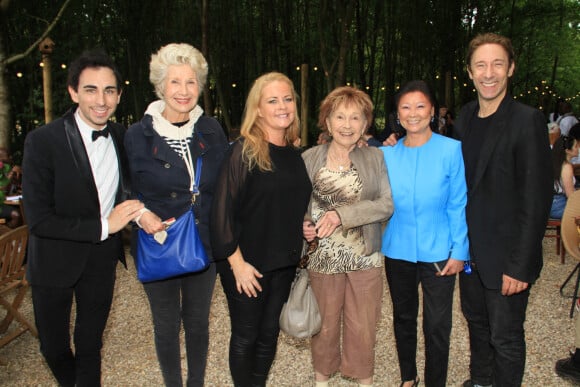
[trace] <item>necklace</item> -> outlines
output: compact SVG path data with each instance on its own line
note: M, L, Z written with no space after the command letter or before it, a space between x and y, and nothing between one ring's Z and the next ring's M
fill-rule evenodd
M340 159L335 156L329 152L328 153L328 157L333 165L334 166L341 172L342 172L349 166L351 162L347 155L346 161L345 159Z

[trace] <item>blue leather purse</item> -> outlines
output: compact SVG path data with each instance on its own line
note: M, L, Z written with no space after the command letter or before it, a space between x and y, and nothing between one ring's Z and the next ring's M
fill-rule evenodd
M136 264L138 279L142 282L150 282L169 278L189 273L202 271L209 266L209 260L199 234L195 220L195 216L192 207L178 218L175 222L166 229L167 237L162 245L153 236L140 229L138 233L138 240ZM195 187L198 187L201 173L201 157L199 157L196 165Z

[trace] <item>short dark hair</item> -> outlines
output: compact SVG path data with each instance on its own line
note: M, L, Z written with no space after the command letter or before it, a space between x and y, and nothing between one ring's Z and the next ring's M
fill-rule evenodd
M405 95L412 92L420 92L424 94L428 99L433 107L437 106L436 105L436 100L434 95L430 87L425 81L421 80L412 80L403 85L395 96L395 105L397 109L401 98Z
M580 141L580 123L577 123L571 127L569 131L568 136L578 141Z
M67 85L76 91L78 91L79 79L82 72L87 68L98 68L103 67L110 68L115 75L118 91L121 91L122 77L120 72L114 62L103 49L98 48L98 49L89 50L84 52L69 65L67 81Z

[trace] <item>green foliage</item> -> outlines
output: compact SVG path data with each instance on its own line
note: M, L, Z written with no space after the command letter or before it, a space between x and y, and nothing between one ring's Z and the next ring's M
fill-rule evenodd
M254 79L264 72L275 70L288 74L300 93L301 77L300 64L308 64L307 91L309 114L301 120L307 120L312 139L316 135L317 105L333 87L345 83L356 85L369 93L375 104L378 128L382 129L392 106L393 95L401 84L412 79L425 79L433 86L440 101L456 111L465 102L474 98L473 87L465 72L464 53L468 42L476 33L490 31L501 33L512 38L516 52L516 72L511 86L513 94L526 103L549 110L556 97L572 98L575 111L580 112L580 5L577 0L428 0L387 1L379 0L299 0L293 1L271 0L208 0L207 20L209 76L208 82L213 111L207 112L219 118L228 131L240 125L246 94ZM101 46L114 57L127 81L116 118L127 125L140 118L148 103L155 99L148 77L148 66L151 54L168 42L186 42L202 49L202 3L183 0L78 0L71 4L50 36L56 45L52 58L53 90L53 109L56 116L62 114L71 103L65 89L66 69L62 68L84 49ZM13 122L20 125L24 133L43 122L42 72L39 66L40 54L35 50L31 55L9 66L5 75L9 86ZM55 15L64 0L14 0L0 28L7 57L25 51L40 35Z

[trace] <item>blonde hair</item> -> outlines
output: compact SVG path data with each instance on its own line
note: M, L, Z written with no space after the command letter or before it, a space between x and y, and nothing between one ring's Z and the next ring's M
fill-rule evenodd
M263 75L255 80L247 96L240 133L244 139L242 151L242 157L247 164L250 170L256 167L261 171L272 171L273 167L269 152L269 145L266 132L258 119L258 110L263 90L266 86L275 81L285 82L290 86L293 99L297 101L297 96L292 82L286 75L276 72L271 72ZM295 118L291 125L286 129L285 135L285 139L288 144L293 146L295 140L299 137L300 129L299 119L296 112Z
M150 74L149 78L155 89L155 93L160 99L164 99L163 92L165 79L167 75L168 66L185 64L190 65L196 75L200 94L203 90L206 82L208 71L208 65L206 60L200 51L188 44L184 43L172 43L163 47L156 53L151 56L150 67Z

